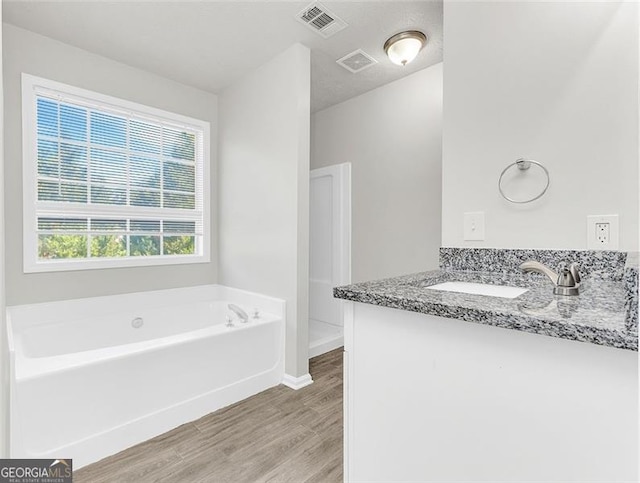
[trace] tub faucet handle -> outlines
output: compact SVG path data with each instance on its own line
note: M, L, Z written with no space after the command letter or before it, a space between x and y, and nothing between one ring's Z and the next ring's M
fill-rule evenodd
M230 316L226 316L226 327L228 327L229 328L234 326L232 317Z

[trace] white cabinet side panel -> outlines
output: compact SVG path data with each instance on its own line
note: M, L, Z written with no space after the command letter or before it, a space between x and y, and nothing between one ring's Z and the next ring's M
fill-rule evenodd
M352 331L346 330L349 355L349 406L347 428L349 443L348 475L351 481L494 481L522 482L593 481L636 481L638 474L638 368L636 352L617 349L356 303Z

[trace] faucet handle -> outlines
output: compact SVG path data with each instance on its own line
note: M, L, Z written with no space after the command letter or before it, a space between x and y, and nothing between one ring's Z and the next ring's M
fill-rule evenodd
M579 275L575 266L568 269L563 267L558 277L558 281L556 286L554 289L554 294L559 295L579 295L580 291L580 284L576 280L573 273L574 271L578 276L579 281ZM575 270L570 270L572 268Z
M570 271L573 277L576 284L578 284L581 282L581 278L579 272L579 265L576 263L572 263L569 268Z
M577 284L575 279L571 270L564 267L559 274L557 284L558 287L575 287Z

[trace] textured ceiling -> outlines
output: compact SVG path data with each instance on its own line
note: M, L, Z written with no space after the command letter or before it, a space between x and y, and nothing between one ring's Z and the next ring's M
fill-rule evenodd
M327 8L347 22L347 28L326 39L302 25L293 17L311 2L239 1L128 1L110 2L91 0L67 2L55 1L3 1L4 21L138 68L211 92L216 93L295 43L300 42L311 49L311 111L320 110L442 61L442 1L418 1L322 2ZM406 29L417 29L427 34L429 42L413 63L405 67L396 66L387 59L382 48L384 41L393 34ZM336 60L359 48L373 56L379 63L359 73L351 73L336 64Z

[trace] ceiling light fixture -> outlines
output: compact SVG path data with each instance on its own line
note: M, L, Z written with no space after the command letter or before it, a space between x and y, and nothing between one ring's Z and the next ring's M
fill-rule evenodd
M384 43L384 50L392 62L398 65L405 65L412 62L427 42L427 38L425 34L419 31L412 30L402 32L392 36Z

